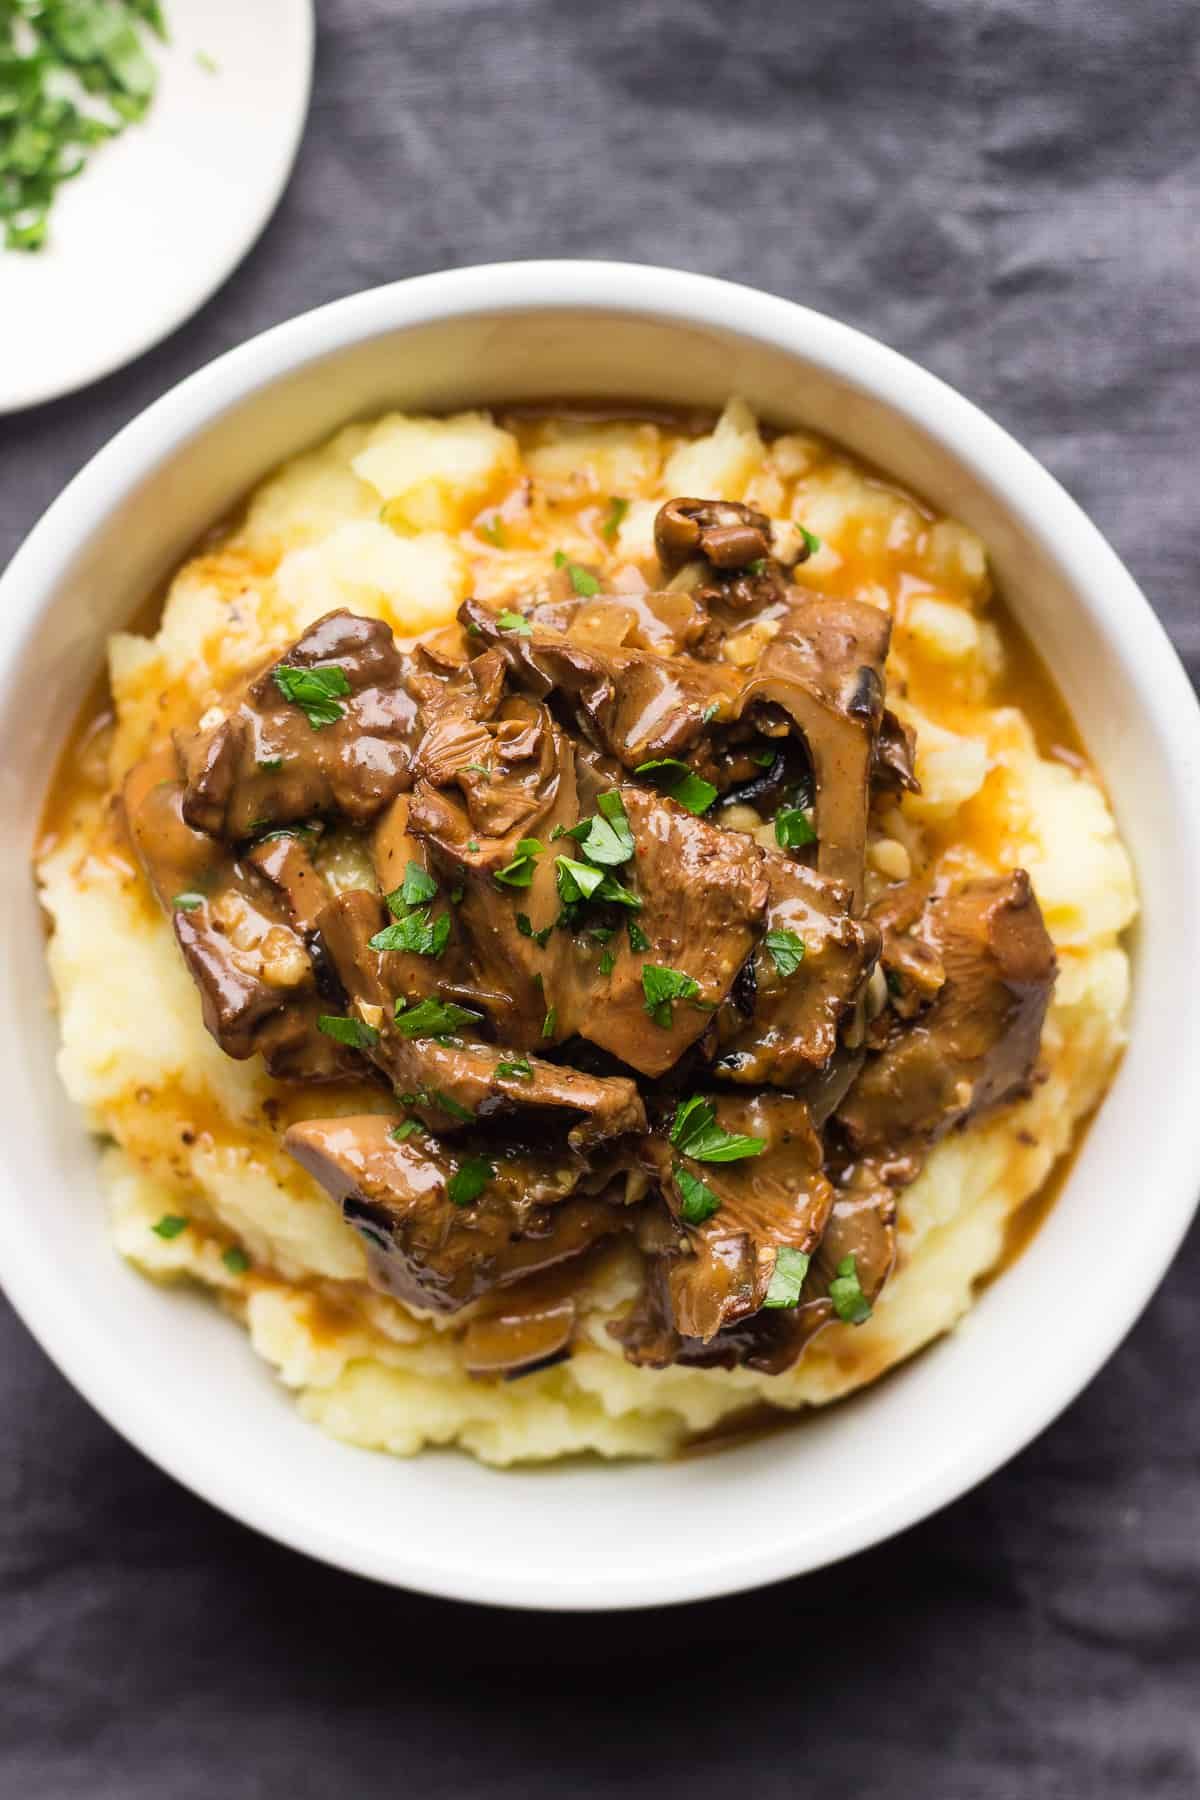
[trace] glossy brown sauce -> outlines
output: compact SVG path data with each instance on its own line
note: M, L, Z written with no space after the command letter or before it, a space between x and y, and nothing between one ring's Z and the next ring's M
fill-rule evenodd
M1004 645L1005 667L989 694L988 705L1018 707L1029 721L1040 754L1093 774L1077 727L1039 652L1000 597L992 597L987 612ZM61 749L46 794L38 832L37 855L47 852L109 788L105 742L113 724L112 700L106 671L101 670L87 691ZM498 421L519 430L545 420L566 418L581 424L637 422L692 436L711 429L716 415L699 409L657 407L614 398L574 404L546 398L496 410ZM1070 1174L1087 1123L1083 1123L1069 1152L1059 1159L1042 1187L1009 1219L1002 1256L979 1284L986 1287L1016 1262L1036 1236ZM794 1425L800 1416L757 1402L692 1440L681 1454L698 1455L740 1444ZM219 1144L233 1141L230 1124L215 1105L180 1087L175 1099L182 1141L198 1136ZM251 1146L259 1133L271 1137L305 1110L303 1090L293 1100L280 1088L257 1119L240 1122L241 1141ZM150 635L156 631L172 576L136 610L126 629ZM189 556L217 551L245 509L241 503L224 520L201 535ZM133 863L116 806L109 813L97 851L108 849ZM928 519L937 515L916 495L873 470L859 458L849 458L872 481L915 506ZM349 1110L363 1099L363 1084L353 1083L337 1099L326 1089L333 1111ZM849 590L872 577L850 557L838 582ZM348 1315L343 1305L327 1301L329 1333L344 1327ZM763 428L764 438L779 435Z

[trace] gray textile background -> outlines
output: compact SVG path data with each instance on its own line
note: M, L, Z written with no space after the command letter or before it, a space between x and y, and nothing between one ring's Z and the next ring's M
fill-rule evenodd
M856 1795L862 1800L1183 1800L1200 1792L1200 1238L1195 1234L1121 1353L1062 1421L986 1487L897 1542L818 1577L731 1601L633 1620L529 1620L381 1592L262 1543L172 1485L89 1414L6 1310L0 1318L0 1800L191 1800L196 1797L643 1795ZM843 316L923 361L992 411L1050 465L1105 529L1200 672L1200 512L1195 499L1200 307L1200 9L1190 0L478 0L322 0L313 114L292 186L265 237L221 294L165 345L91 390L0 424L0 560L94 448L175 380L252 333L312 304L403 274L504 257L572 253L674 263L752 282Z

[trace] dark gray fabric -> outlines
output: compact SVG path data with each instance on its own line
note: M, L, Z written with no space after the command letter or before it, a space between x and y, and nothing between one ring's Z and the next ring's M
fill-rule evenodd
M1200 1790L1200 1403L1197 1380L1200 1238L1194 1233L1163 1289L1119 1355L1063 1420L986 1487L895 1543L820 1576L733 1601L625 1621L509 1617L378 1591L261 1543L173 1486L89 1414L7 1312L1 1318L0 1797L27 1800L410 1795L851 1795L867 1800L1188 1800ZM536 0L323 0L313 112L292 187L265 237L223 292L165 345L93 389L0 425L0 559L97 445L169 384L253 332L310 305L395 276L489 259L547 254L617 256L682 265L748 281L841 315L915 356L982 403L1048 463L1103 526L1200 672L1200 512L1194 494L1200 399L1200 165L1195 134L1200 12L1191 0Z

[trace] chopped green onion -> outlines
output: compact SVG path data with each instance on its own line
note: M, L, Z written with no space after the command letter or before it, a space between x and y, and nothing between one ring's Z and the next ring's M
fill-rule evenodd
M239 1276L244 1274L251 1268L251 1262L249 1257L243 1249L237 1246L230 1246L223 1251L221 1259L225 1267L232 1275Z
M188 912L195 911L205 903L206 895L196 891L184 891L174 896L171 903L173 909Z
M151 1228L154 1233L164 1240L172 1240L183 1232L188 1226L190 1222L186 1216L164 1214Z

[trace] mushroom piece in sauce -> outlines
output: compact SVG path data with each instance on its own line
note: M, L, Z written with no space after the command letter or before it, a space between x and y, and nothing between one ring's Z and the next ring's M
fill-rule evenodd
M303 1084L354 1071L378 1087L378 1111L326 1118L314 1088L311 1117L289 1127L284 1147L322 1184L367 1245L371 1281L414 1307L462 1314L466 1365L481 1378L517 1375L569 1356L590 1273L612 1244L637 1245L644 1272L641 1298L612 1330L634 1362L785 1370L829 1322L865 1319L895 1263L897 1200L945 1131L1020 1094L1033 1078L1056 961L1026 874L973 883L930 872L867 900L866 855L874 799L914 789L912 734L885 705L890 620L870 604L797 587L792 572L809 547L777 557L767 516L743 504L681 497L659 512L659 586L634 594L541 590L504 608L467 600L454 631L404 653L381 622L335 611L130 774L124 799L132 839L200 990L207 1027L230 1056L262 1053L273 1075Z

